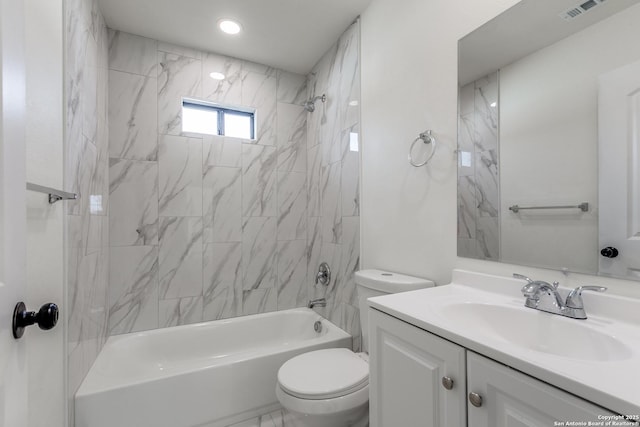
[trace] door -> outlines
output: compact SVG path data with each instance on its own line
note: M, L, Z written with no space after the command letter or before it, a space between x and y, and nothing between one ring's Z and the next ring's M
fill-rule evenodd
M640 62L636 62L599 76L598 108L599 132L599 247L600 253L599 274L621 277L634 277L640 279Z
M466 425L465 377L465 349L402 321L369 308L370 390L370 427L402 426L407 427L462 427Z
M65 413L64 370L64 336L62 323L48 333L31 326L20 340L13 339L11 328L14 305L23 300L29 310L36 310L45 302L61 302L63 293L63 241L62 204L50 205L45 194L26 192L25 183L27 178L34 183L62 188L62 155L63 135L62 98L62 0L0 0L0 198L0 427L18 427L63 426Z
M63 136L64 130L63 107L63 0L29 0L24 2L24 47L25 53L26 111L25 120L26 178L28 182L63 190ZM64 281L64 201L49 205L47 194L27 191L26 199L26 296L23 300L29 310L38 310L42 304L52 302L60 306L61 313L65 313L63 285ZM60 321L52 330L44 331L36 326L29 327L21 341L25 341L28 372L28 427L63 426L66 413L65 368L64 322Z
M477 354L468 351L467 356L467 388L469 393L468 420L468 427L547 427L569 422L583 423L603 421L599 416L614 414L608 411L549 385ZM478 395L471 398L472 393Z
M0 0L0 209L0 427L22 427L27 425L27 391L28 373L26 363L25 340L17 341L12 337L11 322L12 314L16 302L23 300L26 294L26 224L25 191L25 79L23 28L24 17L23 0Z

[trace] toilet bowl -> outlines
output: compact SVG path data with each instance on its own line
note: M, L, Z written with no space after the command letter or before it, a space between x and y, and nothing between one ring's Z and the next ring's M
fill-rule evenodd
M276 394L280 403L293 417L297 427L364 427L368 425L369 372L368 353L368 332L367 299L374 296L420 289L434 286L433 281L377 270L363 270L355 273L363 341L363 353L357 353L345 348L324 349L310 352L294 357L283 364L278 373L278 383L276 387Z
M349 349L335 348L309 352L293 358L283 364L278 373L278 386L275 391L279 401L297 420L296 426L313 427L338 426L365 426L368 419L368 400L369 396L368 373L369 366L366 360Z

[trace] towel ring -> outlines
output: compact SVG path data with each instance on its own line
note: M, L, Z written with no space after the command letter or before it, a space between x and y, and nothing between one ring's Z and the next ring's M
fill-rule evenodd
M431 160L434 155L436 151L437 145L435 137L433 135L431 130L427 130L419 135L419 137L415 139L411 145L409 152L408 159L411 165L415 167L420 167L426 165ZM432 148L431 152L426 159L422 162L418 163L414 161L412 154L415 146L420 140L425 144L432 144Z

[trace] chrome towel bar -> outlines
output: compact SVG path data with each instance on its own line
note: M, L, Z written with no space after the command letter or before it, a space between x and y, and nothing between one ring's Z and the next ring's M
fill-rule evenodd
M61 200L74 200L78 199L78 194L66 192L48 187L43 186L27 182L26 185L26 189L32 191L43 193L48 195L48 200L51 205Z
M533 206L525 207L517 205L509 206L509 210L517 214L520 210L529 210L552 209L579 209L583 212L587 212L589 209L589 202L584 202L577 205L548 206Z

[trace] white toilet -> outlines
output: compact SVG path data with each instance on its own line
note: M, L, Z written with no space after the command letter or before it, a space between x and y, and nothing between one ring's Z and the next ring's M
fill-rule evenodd
M363 427L368 425L369 375L368 352L368 306L366 300L371 297L420 289L434 286L433 281L377 270L363 270L355 273L362 331L363 353L356 353L346 348L336 348L313 351L294 357L283 364L278 373L277 397L282 406L289 411L294 418L296 427Z

